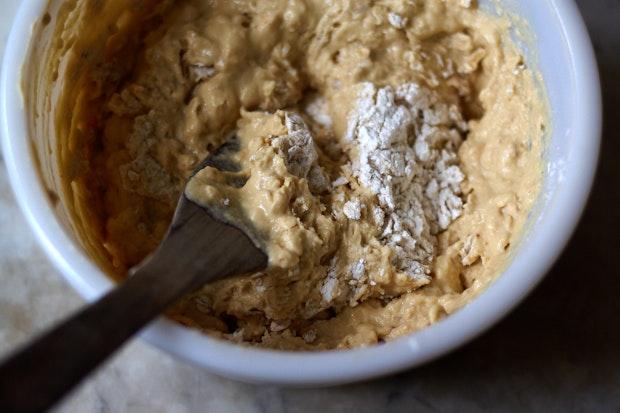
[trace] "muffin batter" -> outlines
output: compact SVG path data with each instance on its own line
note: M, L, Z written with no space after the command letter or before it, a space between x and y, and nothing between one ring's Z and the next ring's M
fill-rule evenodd
M180 193L198 163L230 138L238 139L241 149L236 156L242 169L232 174L205 168L192 179L185 194L196 201L236 211L265 238L270 260L268 271L216 282L182 300L169 314L176 319L227 339L284 349L346 348L388 340L422 328L457 310L478 294L501 271L520 236L541 184L541 158L546 112L532 74L508 38L508 22L479 11L474 2L461 0L321 0L225 1L181 0L150 2L147 8L123 10L114 35L106 39L102 60L90 66L83 87L84 104L71 116L69 102L58 110L73 121L63 125L74 134L91 137L78 151L83 163L63 158L68 183L75 196L77 218L87 222L88 236L107 257L115 273L123 275L155 248L165 233ZM93 13L95 2L86 2L75 10Z

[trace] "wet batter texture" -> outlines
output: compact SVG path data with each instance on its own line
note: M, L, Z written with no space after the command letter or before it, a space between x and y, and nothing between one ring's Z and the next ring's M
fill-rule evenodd
M195 167L229 138L238 140L240 172L230 174L208 168L193 177L185 193L199 203L238 212L265 238L271 264L266 271L212 283L182 300L169 313L175 319L226 339L281 349L313 349L347 348L389 340L425 327L462 307L492 282L505 265L518 241L542 183L541 160L546 111L533 74L508 38L508 21L485 14L472 1L456 0L318 0L228 1L182 0L152 3L148 12L130 8L119 18L118 33L139 22L145 28L131 31L133 42L107 42L105 62L91 69L87 103L98 111L76 110L82 121L70 124L89 131L90 142L80 154L87 167L72 162L68 180L73 191L81 195L81 219L89 221L90 238L96 240L115 273L121 275L153 251L165 233L177 201Z

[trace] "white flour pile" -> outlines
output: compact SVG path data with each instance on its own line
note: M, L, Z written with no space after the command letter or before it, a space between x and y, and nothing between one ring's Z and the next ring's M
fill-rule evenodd
M457 151L467 127L456 105L448 105L439 101L433 93L417 84L404 84L395 89L389 86L378 90L373 84L367 83L362 85L356 109L350 113L347 138L351 143L350 155L353 160L352 168L361 185L377 195L378 205L371 211L376 224L382 228L380 239L394 250L396 257L394 264L414 279L427 278L435 255L436 235L462 214L462 204L460 185L465 176L460 169ZM351 219L359 218L356 201L352 200L345 205L345 215Z

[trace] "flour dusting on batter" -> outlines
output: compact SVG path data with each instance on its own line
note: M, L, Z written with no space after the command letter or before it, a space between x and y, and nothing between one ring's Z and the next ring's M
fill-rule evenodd
M358 153L352 168L360 183L377 196L381 212L376 208L377 224L382 227L381 239L394 250L396 256L395 265L414 278L428 278L435 254L436 236L439 231L447 228L450 223L461 215L463 205L460 185L465 178L458 165L457 151L461 143L466 126L458 108L438 101L431 91L416 84L399 85L395 90L390 86L377 90L373 84L363 84L355 111L350 115L347 136L356 146L352 151Z

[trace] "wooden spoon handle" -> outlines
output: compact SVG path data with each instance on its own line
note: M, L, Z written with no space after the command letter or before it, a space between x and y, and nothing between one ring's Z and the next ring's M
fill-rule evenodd
M39 412L49 408L127 340L170 305L176 299L185 292L178 290L189 288L177 282L178 287L162 284L155 265L146 265L120 286L40 337L13 356L0 367L0 412Z
M128 339L180 297L213 279L257 271L267 267L268 258L243 232L210 216L206 210L187 200L183 195L167 237L152 257L148 259L120 286L33 342L0 366L0 412L37 412L49 408Z

